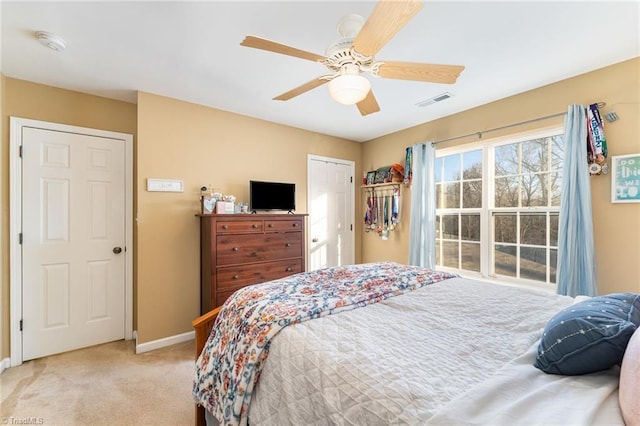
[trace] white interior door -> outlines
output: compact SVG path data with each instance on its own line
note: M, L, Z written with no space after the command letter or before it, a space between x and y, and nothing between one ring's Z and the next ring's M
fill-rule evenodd
M309 156L308 163L308 208L309 216L308 249L308 270L313 270L325 267L345 265L354 263L354 210L353 185L354 166L353 162L313 156Z
M25 127L22 136L22 268L23 360L30 359L125 338L125 141L102 137Z

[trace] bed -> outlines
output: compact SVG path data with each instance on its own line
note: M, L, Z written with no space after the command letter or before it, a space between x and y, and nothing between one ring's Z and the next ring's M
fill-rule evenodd
M196 423L227 424L271 425L334 424L345 425L548 424L624 424L618 393L620 370L618 365L588 374L568 375L544 373L534 366L551 319L583 301L564 296L467 279L455 275L389 262L381 262L313 271L241 289L221 307L194 321L197 359L193 391L196 402ZM625 417L638 415L639 394L635 378L627 387L626 398L630 400ZM640 372L635 362L624 362L629 377ZM635 309L633 320L640 324L640 309ZM637 336L632 322L625 334ZM640 360L640 341L636 357Z

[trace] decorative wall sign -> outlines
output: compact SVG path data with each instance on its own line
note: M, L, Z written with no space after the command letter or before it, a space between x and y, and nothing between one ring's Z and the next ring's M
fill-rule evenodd
M612 170L611 177L611 203L623 203L640 202L640 154L629 154L631 155L612 156L611 161Z

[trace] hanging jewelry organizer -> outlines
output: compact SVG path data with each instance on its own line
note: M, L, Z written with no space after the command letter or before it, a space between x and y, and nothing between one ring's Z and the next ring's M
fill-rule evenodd
M399 224L401 219L400 208L401 201L400 196L400 183L383 183L363 186L366 192L366 200L364 220L365 232L374 232L383 240L388 240L390 233L394 231Z

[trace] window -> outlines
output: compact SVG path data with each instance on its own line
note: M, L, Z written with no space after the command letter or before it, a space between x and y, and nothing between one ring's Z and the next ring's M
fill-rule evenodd
M436 184L436 266L489 277L506 278L554 285L556 277L558 220L563 160L564 154L561 128L555 131L487 142L470 146L437 151L435 168Z

